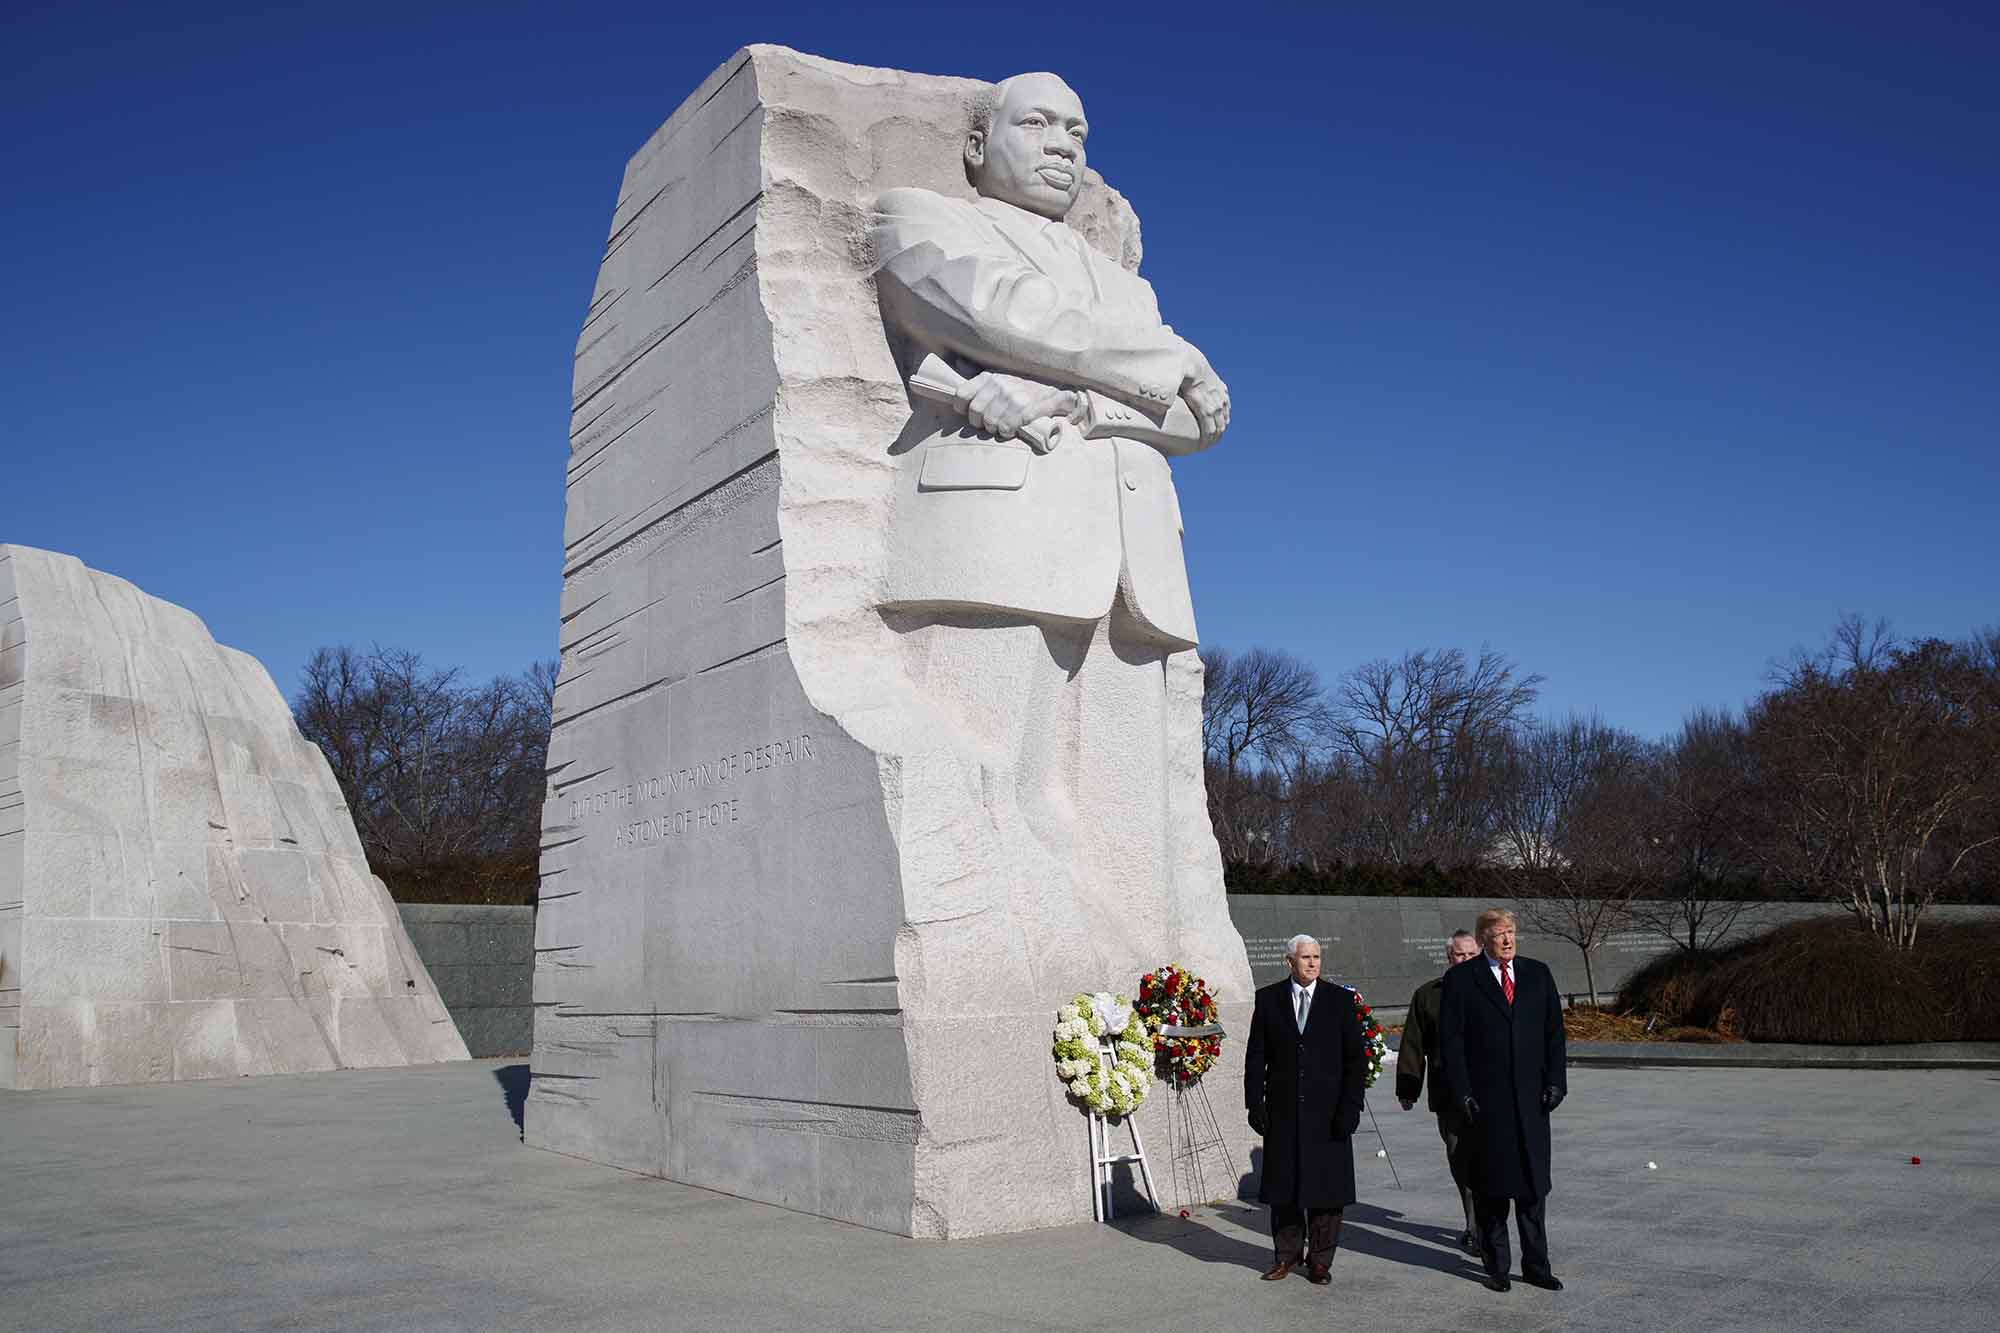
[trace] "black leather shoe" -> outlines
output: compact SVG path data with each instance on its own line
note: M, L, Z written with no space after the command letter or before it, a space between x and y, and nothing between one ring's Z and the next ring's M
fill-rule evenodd
M1530 1285L1550 1291L1564 1291L1564 1283L1552 1274L1546 1274L1540 1275L1524 1273L1522 1280Z
M1482 1248L1477 1237L1473 1232L1468 1231L1461 1234L1457 1239L1458 1246L1469 1255L1478 1256L1482 1254Z
M1511 1290L1511 1281L1505 1276L1495 1278L1490 1276L1483 1279L1483 1284L1490 1290L1497 1292L1507 1292Z
M1328 1285L1330 1281L1330 1265L1322 1263L1312 1263L1308 1271L1308 1281L1315 1285Z

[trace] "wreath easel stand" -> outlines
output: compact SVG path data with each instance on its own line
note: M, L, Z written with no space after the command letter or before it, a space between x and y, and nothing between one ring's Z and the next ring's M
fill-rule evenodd
M1155 1213L1161 1210L1158 1195L1150 1170L1142 1137L1133 1115L1119 1117L1129 1131L1133 1150L1129 1153L1113 1153L1109 1140L1111 1131L1110 1118L1094 1110L1087 1116L1092 1166L1092 1193L1094 1220L1105 1223L1115 1218L1113 1183L1115 1167L1136 1163ZM1116 1063L1115 1042L1110 1033L1098 1038L1098 1058L1107 1080Z
M1170 1169L1176 1204L1185 1207L1211 1202L1221 1194L1208 1188L1202 1158L1205 1153L1219 1154L1221 1171L1225 1178L1233 1173L1229 1151L1207 1093L1204 1077L1185 1084L1169 1076L1168 1123ZM1159 1029L1162 1038L1203 1038L1225 1034L1220 1024L1185 1026L1168 1024Z

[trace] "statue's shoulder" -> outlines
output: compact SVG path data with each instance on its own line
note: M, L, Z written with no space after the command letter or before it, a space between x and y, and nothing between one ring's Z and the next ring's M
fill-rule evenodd
M978 215L972 202L919 187L897 187L885 191L877 197L875 208L878 213L897 217L971 220Z

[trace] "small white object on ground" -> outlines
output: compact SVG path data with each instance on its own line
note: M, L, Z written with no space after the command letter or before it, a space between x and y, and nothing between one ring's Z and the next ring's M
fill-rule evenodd
M1379 1158L1387 1158L1386 1149L1378 1149L1376 1155Z
M1657 1170L1658 1168L1657 1163L1653 1161L1648 1161L1646 1165L1648 1170Z

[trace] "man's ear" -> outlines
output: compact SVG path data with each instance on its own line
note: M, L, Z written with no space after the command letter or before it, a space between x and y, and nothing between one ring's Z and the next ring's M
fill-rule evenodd
M964 157L967 164L973 168L983 165L986 143L986 135L983 130L975 129L968 133L964 151Z

